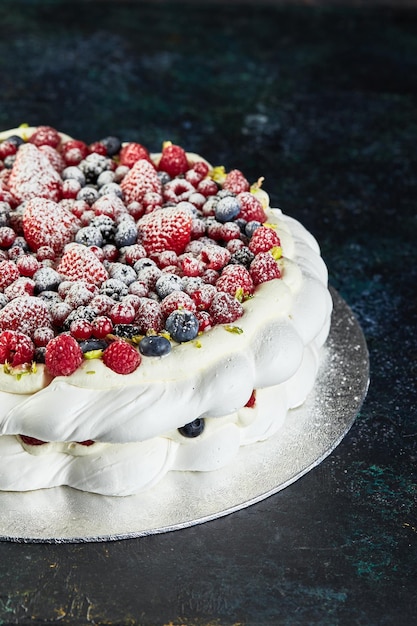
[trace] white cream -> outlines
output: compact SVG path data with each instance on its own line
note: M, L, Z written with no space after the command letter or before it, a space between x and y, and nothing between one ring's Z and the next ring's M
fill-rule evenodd
M141 366L130 375L119 375L108 369L100 359L86 360L73 375L50 380L43 366L39 365L36 373L28 373L19 378L0 372L0 490L28 490L64 485L101 494L122 496L136 493L153 485L169 471L209 471L231 463L240 446L254 444L273 435L283 424L289 410L303 403L314 384L319 364L320 351L329 331L332 303L327 286L327 271L316 240L302 225L279 210L268 209L268 222L275 225L285 255L281 262L284 277L259 285L253 297L244 303L244 315L235 322L241 333L228 332L224 326L217 326L194 341L174 346L170 354L161 358L143 358ZM201 435L193 439L182 436L177 429L197 418L205 418L205 429ZM42 446L23 446L16 435L22 434L51 442ZM258 391L254 408L245 407L254 388ZM90 439L100 442L88 447L73 443Z

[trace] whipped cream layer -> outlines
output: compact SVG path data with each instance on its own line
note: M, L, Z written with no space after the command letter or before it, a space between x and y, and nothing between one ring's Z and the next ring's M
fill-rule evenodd
M329 332L332 302L327 286L327 271L316 240L301 224L276 209L268 209L268 222L274 225L281 240L284 257L280 260L283 277L257 286L254 297L243 303L244 315L235 322L239 331L220 325L199 336L198 340L176 345L166 357L143 357L141 366L131 375L119 375L108 369L100 359L87 360L72 376L49 379L41 364L35 373L27 373L19 378L1 372L0 380L0 490L27 490L64 485L105 495L130 495L152 487L167 471L210 471L231 463L240 446L254 443L271 436L281 427L289 410L303 403L314 384L320 360L320 350ZM205 418L204 432L196 438L183 437L177 429L198 418ZM22 446L18 434L52 442L39 446ZM244 407L256 388L256 405L252 408ZM98 442L88 447L69 442L90 440Z

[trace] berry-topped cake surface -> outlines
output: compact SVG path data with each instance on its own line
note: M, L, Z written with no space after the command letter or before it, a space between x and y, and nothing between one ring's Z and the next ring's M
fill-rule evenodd
M289 421L291 409L301 405L313 388L330 325L332 301L327 285L327 271L316 240L299 222L270 207L262 177L251 184L240 170L211 165L202 157L168 141L154 154L141 144L109 136L90 145L47 126L21 127L0 134L0 491L25 491L64 485L99 494L125 496L149 489L169 471L212 471L232 463L240 447L273 437Z

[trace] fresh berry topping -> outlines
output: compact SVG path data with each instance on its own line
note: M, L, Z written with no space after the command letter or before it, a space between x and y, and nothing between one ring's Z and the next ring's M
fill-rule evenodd
M66 334L61 334L50 341L46 347L45 358L45 364L50 373L54 376L68 376L75 372L81 364L83 360L83 353L76 339L70 335Z
M256 255L262 252L267 252L275 247L280 247L280 240L274 229L261 226L260 225L253 233L251 238L249 242L249 249Z
M47 246L51 247L55 253L59 253L63 250L64 246L72 240L79 225L77 218L71 212L61 205L57 204L53 201L42 198L32 198L27 204L23 216L23 231L27 242L33 251L37 251L40 247Z
M139 350L142 355L151 357L164 356L168 354L171 350L171 345L170 341L166 338L160 335L150 335L145 337L139 342L138 346Z
M164 143L161 158L158 167L158 169L168 173L173 178L181 174L183 174L187 171L189 166L186 154L183 148L182 148L169 142Z
M154 331L156 333L160 332L163 328L164 322L164 318L160 303L154 300L143 298L136 314L135 321L139 329L140 334L145 334L150 331Z
M232 220L237 217L241 210L241 206L239 200L234 196L227 196L220 199L217 203L215 207L215 219L222 223L228 222Z
M281 278L281 271L274 257L268 252L262 252L255 257L250 266L250 274L255 285L275 279Z
M250 185L248 181L240 170L234 169L227 173L226 178L223 184L223 189L233 192L235 194L239 194L250 190Z
M7 226L2 226L4 227L0 227L0 247L3 248L8 248L13 245L14 242L16 238L16 234L14 230L11 228Z
M202 434L205 426L205 422L203 418L198 418L193 421L184 425L184 426L179 428L178 430L180 434L187 438L194 438Z
M195 312L196 308L196 305L193 299L187 294L182 291L174 291L168 295L162 300L161 305L161 309L165 317L167 317L173 312L177 310L186 310L190 312Z
M257 221L262 223L266 221L267 217L265 212L260 201L252 193L248 192L241 192L237 197L240 203L241 209L238 217L243 219L248 222L253 221Z
M254 286L253 281L249 272L243 265L227 265L224 269L220 277L216 282L216 286L219 291L223 291L241 300L249 295L252 295L254 291Z
M173 340L180 343L192 340L197 336L199 329L199 323L197 317L191 312L184 310L177 310L170 314L167 319L165 325L166 329L169 333Z
M49 126L39 126L30 137L28 141L38 147L46 145L55 148L57 148L60 143L61 139L59 134L57 130Z
M200 255L201 259L206 265L207 269L212 270L220 270L229 262L231 255L227 249L217 245L206 245L201 251Z
M52 321L48 305L40 298L33 296L19 296L7 303L0 311L0 331L12 330L24 333L31 337L35 329L40 327L51 326Z
M4 260L0 262L0 291L3 291L7 286L11 285L14 281L18 279L20 275L18 268L14 262L10 260Z
M148 151L145 147L138 143L131 142L123 146L119 154L120 164L129 168L132 168L137 161L144 160L150 161L150 156Z
M77 319L72 321L70 325L70 332L73 337L78 340L85 340L91 338L93 328L91 323L87 320L83 319Z
M4 364L6 362L13 367L23 364L32 362L34 355L35 346L29 337L25 334L15 331L7 330L0 333L0 363Z
M104 145L108 156L114 156L121 151L122 144L119 138L114 136L107 136L99 142Z
M92 333L95 338L102 339L113 332L113 324L109 317L102 315L98 315L92 322Z
M28 200L32 198L45 198L57 202L61 196L62 180L58 173L53 167L47 157L33 144L24 144L19 148L9 179L9 188L12 194L20 201Z
M149 192L161 193L162 187L160 180L154 167L148 160L142 159L135 163L123 179L120 185L123 192L126 204L129 204L135 201L141 203L145 195Z
M66 142L61 146L61 150L63 157L65 161L68 166L74 165L78 165L88 154L88 146L84 142L79 140L71 139Z
M211 306L210 304L209 312L215 324L227 324L236 320L242 316L244 311L241 303L229 294L224 292L217 292L213 299Z
M117 340L112 343L104 350L102 358L105 365L117 373L125 375L130 374L138 368L141 362L141 357L137 349L127 342L122 340Z
M165 250L172 250L179 255L184 251L191 238L191 233L192 217L188 211L175 207L168 207L168 208L157 210L141 218L138 223L138 231L140 242L144 247L147 253L161 252Z
M108 274L106 269L94 253L89 248L79 244L73 243L67 246L61 259L57 267L57 271L66 279L76 281L81 279L94 284L99 285L108 279Z

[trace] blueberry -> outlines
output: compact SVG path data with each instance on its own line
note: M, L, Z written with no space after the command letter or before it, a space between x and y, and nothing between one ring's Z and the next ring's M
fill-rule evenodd
M9 155L4 158L3 163L5 168L8 169L12 169L16 159L16 154L12 154L14 155Z
M79 342L80 347L83 353L84 353L97 350L104 350L108 345L108 344L105 340L93 339L90 339Z
M98 198L98 191L94 187L90 185L85 185L87 186L82 187L78 193L77 196L77 200L82 200L84 201L91 206Z
M156 263L152 259L145 257L143 257L134 263L133 267L134 269L137 273L146 268L152 267L156 267Z
M62 179L65 180L69 179L73 179L80 183L82 188L86 183L86 179L84 174L78 167L74 166L69 166L64 169L62 173Z
M170 182L171 178L167 172L163 171L158 171L157 173L157 177L158 177L162 185L164 185Z
M215 216L218 221L222 223L234 220L233 219L240 213L241 209L241 205L239 201L236 197L232 196L226 196L218 201L215 207Z
M46 347L41 346L43 347L37 347L35 348L34 357L34 361L37 363L45 363L45 357Z
M8 302L9 301L6 296L2 293L0 293L0 309L4 307Z
M12 135L8 137L7 136L7 141L17 147L18 147L24 143L25 143L24 139L17 135Z
M116 182L109 182L107 183L102 185L99 189L99 196L107 195L111 194L115 195L120 198L123 199L123 191L119 184Z
M34 291L35 295L45 291L51 291L56 292L60 283L62 279L60 274L52 268L48 267L42 267L34 273L33 279L35 283Z
M138 343L139 350L142 355L151 357L155 356L163 356L167 354L171 351L171 345L170 341L166 338L162 336L158 335L149 335L151 336L146 336Z
M194 438L198 436L203 432L205 425L204 419L198 418L193 421L189 423L178 429L179 433L185 437L190 438Z
M113 171L109 170L105 170L105 171L101 173L97 179L97 185L99 188L114 182L115 175Z
M35 295L36 295L47 304L50 308L56 303L61 303L62 301L61 297L60 296L57 292L58 291L48 290L42 291L37 294L35 289Z
M191 312L184 310L176 310L169 315L166 321L166 329L169 333L174 341L179 342L179 343L189 341L193 339L197 336L199 328L199 323L197 317Z
M137 240L137 230L136 226L134 222L127 221L123 221L118 225L115 233L114 240L115 245L119 248L135 244Z
M245 234L249 237L251 237L257 228L258 228L263 225L258 221L253 220L248 222L245 227Z
M116 262L110 265L108 271L109 277L117 280L129 285L137 280L137 275L135 271L131 266L122 263Z
M107 155L111 157L112 156L116 155L120 150L122 146L122 142L121 141L118 137L112 136L108 136L101 140L100 139L100 143L101 143L106 147L107 151Z
M104 242L102 234L99 228L90 225L79 229L75 236L75 242L81 244L85 246L95 246L102 247Z

